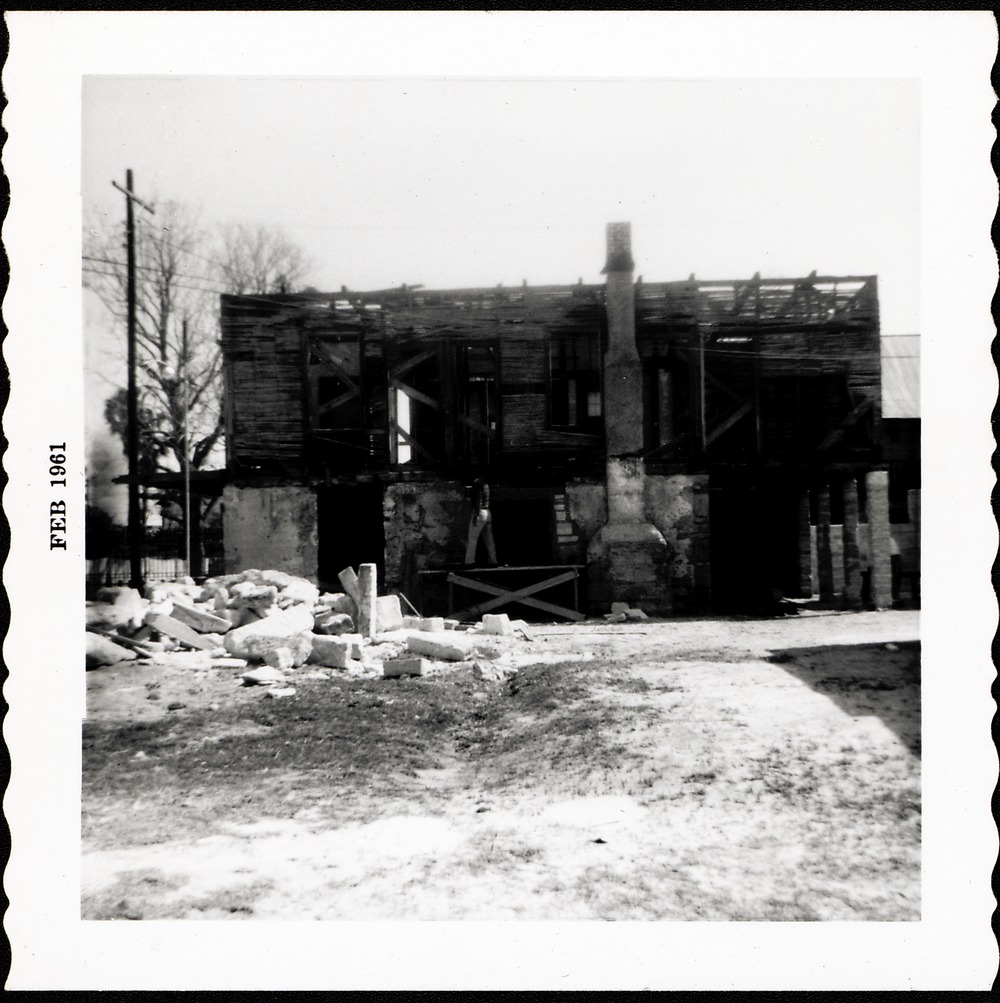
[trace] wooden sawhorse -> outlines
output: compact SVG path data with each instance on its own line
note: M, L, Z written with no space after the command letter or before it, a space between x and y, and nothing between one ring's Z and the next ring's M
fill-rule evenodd
M500 568L470 569L463 573L450 572L447 577L449 593L449 619L470 620L492 611L517 603L577 622L586 618L579 610L579 582L581 566L575 565L553 566L506 567ZM548 577L533 583L512 588L482 580L482 576L496 577L515 572L523 579L523 572L549 573ZM536 598L537 594L569 582L573 584L573 607ZM456 586L493 596L486 600L459 610L455 610L454 592Z

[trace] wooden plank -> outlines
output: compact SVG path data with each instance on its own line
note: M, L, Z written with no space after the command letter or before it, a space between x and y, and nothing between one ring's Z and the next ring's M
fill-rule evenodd
M359 396L359 390L350 390L331 401L326 402L318 408L318 416L324 416L342 405Z
M389 372L390 378L397 377L413 368L424 361L437 355L439 351L438 345L425 350L417 354L390 367Z
M439 462L437 458L426 449L415 439L396 423L394 428L399 437L408 445L430 462L435 463Z
M436 410L441 410L441 403L437 401L407 384L397 379L393 378L389 382L390 389L402 389L406 395Z
M711 444L753 410L755 402L751 399L746 401L710 432L706 437L706 446Z
M873 400L863 400L847 415L838 423L837 427L832 430L818 447L818 451L825 451L837 443L848 429L854 426L873 406Z

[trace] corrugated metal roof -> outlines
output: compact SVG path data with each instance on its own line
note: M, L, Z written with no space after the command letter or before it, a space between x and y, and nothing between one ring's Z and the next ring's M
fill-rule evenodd
M884 418L920 418L920 335L882 336L881 343L882 371L882 414Z

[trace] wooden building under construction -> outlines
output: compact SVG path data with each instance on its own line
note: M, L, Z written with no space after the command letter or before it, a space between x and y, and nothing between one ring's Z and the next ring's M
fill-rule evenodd
M881 434L880 338L876 277L834 276L651 283L634 277L629 224L609 224L605 284L436 291L403 287L379 292L222 297L227 459L223 533L230 567L283 567L334 588L341 568L376 562L382 587L439 606L444 600L427 587L437 572L462 564L468 519L467 484L485 470L493 488L494 529L500 561L514 568L579 569L574 600L584 612L603 613L617 599L658 614L756 609L776 596L816 596L851 607L889 604L892 542Z

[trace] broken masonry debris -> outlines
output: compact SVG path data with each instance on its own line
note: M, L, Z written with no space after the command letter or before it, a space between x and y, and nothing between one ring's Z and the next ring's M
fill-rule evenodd
M275 604L278 596L278 589L272 585L256 585L250 582L235 584L230 590L230 598L227 604L229 608L240 609L244 608L257 609L265 609Z
M177 620L197 631L203 633L223 633L229 630L233 625L229 620L210 612L179 600L174 600L172 616Z
M396 678L404 676L419 676L424 675L427 664L423 658L417 657L397 657L383 661L383 678Z
M344 588L345 593L357 604L359 596L358 581L358 577L353 568L347 567L339 573L338 578Z
M313 636L306 631L291 635L254 634L243 639L236 650L230 650L230 654L256 661L273 663L274 658L284 660L285 656L277 655L278 651L285 651L290 659L292 667L297 667L305 663L310 656L313 646Z
M123 661L133 660L138 657L136 652L120 645L104 636L87 630L85 650L86 667L91 668L114 664Z
M356 661L355 655L357 648L355 642L340 636L317 635L313 639L312 649L309 659L310 663L332 668L345 669L351 667L352 662Z
M354 621L349 614L330 610L326 610L315 616L314 623L314 630L320 634L334 635L354 632L355 626Z
M131 588L103 589L88 607L87 667L150 657L178 665L202 668L213 667L239 669L246 685L269 684L285 679L284 673L306 664L364 674L381 673L384 678L427 675L434 667L429 660L449 663L451 671L471 668L476 678L496 681L512 670L488 663L501 657L501 649L483 643L485 638L465 634L456 620L402 614L401 601L412 611L414 607L399 593L377 596L377 566L361 564L356 572L348 567L339 574L344 593L323 593L308 580L274 570L255 569L210 579L197 586L191 580L150 584L144 597ZM499 614L486 616L474 629L498 638L510 636L528 625Z
M460 635L442 631L438 634L421 631L410 634L407 641L407 649L417 655L425 655L429 658L450 661L461 661L468 658L473 647L472 643Z
M218 646L215 640L206 639L192 628L172 617L159 613L147 613L144 622L159 632L182 642L190 647L205 650L210 650Z
M264 664L283 670L287 670L293 668L295 664L295 657L291 649L282 645L270 648L263 656Z
M384 633L401 629L403 625L403 619L398 595L392 594L376 597L376 625L378 633Z
M277 682L282 682L286 681L286 677L282 671L272 666L263 666L258 668L252 669L242 674L242 680L245 686L259 685L266 686L271 685Z

